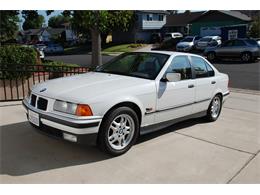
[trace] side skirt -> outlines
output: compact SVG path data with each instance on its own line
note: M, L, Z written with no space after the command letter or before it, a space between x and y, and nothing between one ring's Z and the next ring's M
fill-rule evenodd
M168 127L179 122L184 121L189 119L202 117L207 115L207 111L204 111L197 113L182 117L167 121L166 121L159 123L142 127L140 129L140 135L142 135L156 131L157 131L164 128Z

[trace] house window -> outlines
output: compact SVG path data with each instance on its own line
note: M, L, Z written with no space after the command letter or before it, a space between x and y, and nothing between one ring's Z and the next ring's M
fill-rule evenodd
M152 21L153 19L153 15L151 14L147 14L147 21Z
M163 21L164 17L163 15L159 15L159 21Z

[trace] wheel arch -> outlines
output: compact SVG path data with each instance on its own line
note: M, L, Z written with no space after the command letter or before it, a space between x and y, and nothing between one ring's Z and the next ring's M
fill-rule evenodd
M129 101L125 101L118 103L114 105L109 109L108 109L104 115L104 117L102 118L104 118L113 110L120 107L128 107L135 111L138 117L139 123L140 124L141 124L142 118L142 112L140 108L136 103Z

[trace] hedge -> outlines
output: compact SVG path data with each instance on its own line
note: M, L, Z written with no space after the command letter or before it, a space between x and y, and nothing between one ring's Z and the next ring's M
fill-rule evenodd
M18 72L20 71L15 72L14 70L23 70L27 69L25 65L35 65L40 63L40 61L38 57L37 51L33 48L25 46L13 45L5 45L0 47L0 61L1 69L7 69L11 71L1 71L0 75L1 79L13 79L26 78L30 77L31 73L29 72Z

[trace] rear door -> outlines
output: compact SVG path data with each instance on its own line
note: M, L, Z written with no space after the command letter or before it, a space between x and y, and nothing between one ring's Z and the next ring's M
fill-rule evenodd
M159 123L165 121L167 121L189 115L192 113L192 108L195 96L195 91L194 89L195 85L195 81L192 77L191 65L189 60L187 56L183 55L184 56L178 56L174 57L170 65L166 71L165 74L169 72L181 73L181 80L176 82L172 82L160 81L157 82L157 96L156 117L156 122Z
M233 55L232 51L233 49L233 45L234 41L232 40L228 40L230 41L227 41L221 45L221 46L216 49L216 55L220 57L232 57Z
M245 50L247 46L245 42L241 40L234 40L233 46L232 53L234 57L240 57L241 53Z
M193 107L193 113L196 113L207 110L208 107L214 92L215 91L217 82L214 76L215 75L214 71L210 65L201 57L192 56L190 57L193 70L195 74L195 99Z

